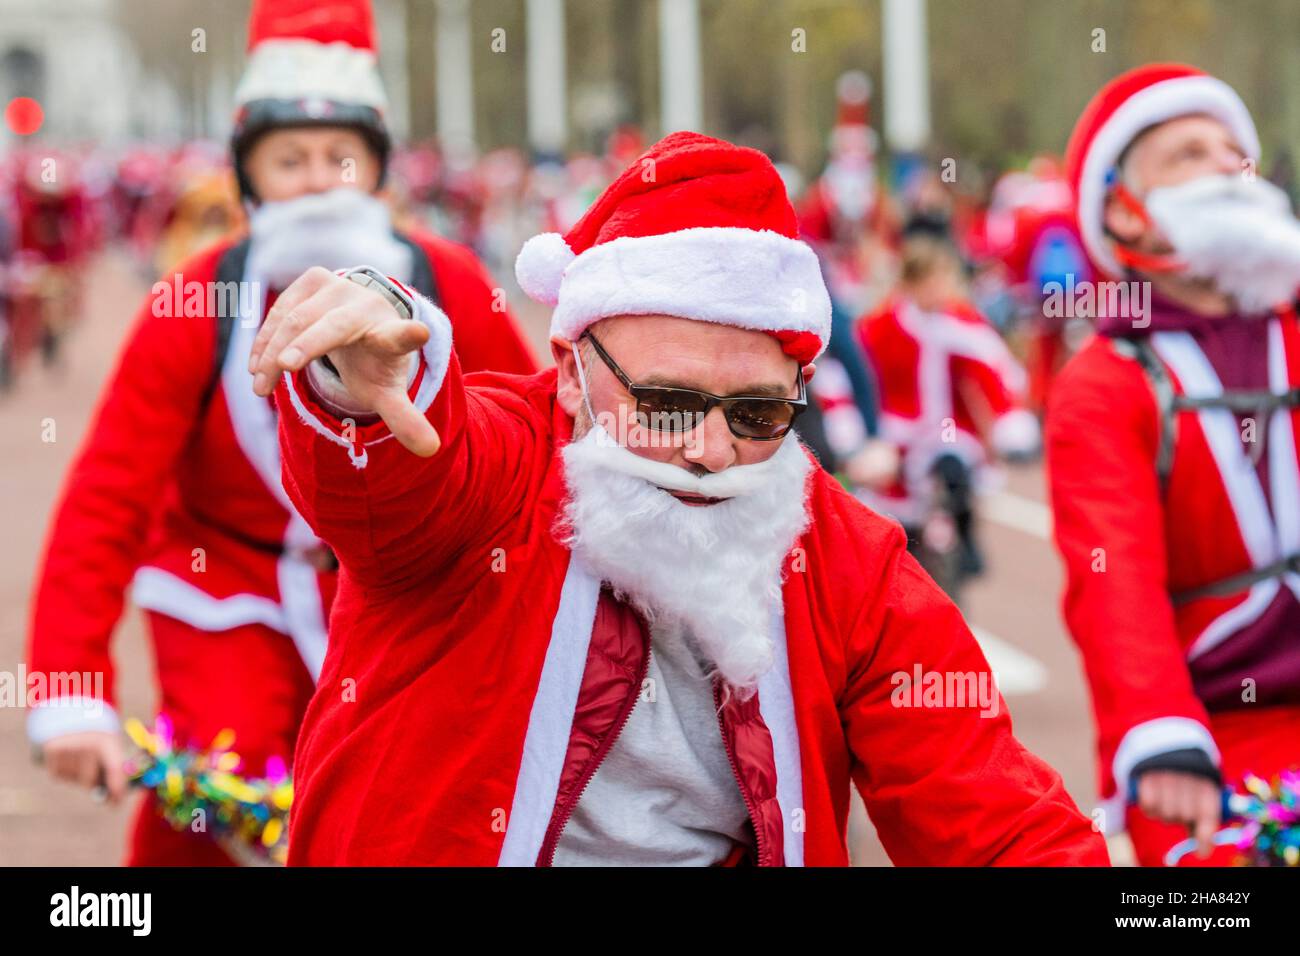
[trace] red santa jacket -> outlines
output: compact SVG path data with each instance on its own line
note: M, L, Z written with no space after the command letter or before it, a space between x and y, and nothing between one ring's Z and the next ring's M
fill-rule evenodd
M956 300L937 312L926 312L906 298L893 297L874 313L859 320L860 343L874 367L879 388L881 437L900 446L903 453L905 479L879 506L906 521L911 517L908 492L940 454L955 454L974 469L986 463L985 443L1000 453L1027 453L1037 449L1039 430L1035 417L1020 405L1026 375L994 327L971 305Z
M17 190L16 210L18 222L17 249L37 256L44 262L63 265L74 264L84 259L94 243L94 224L91 206L83 186L76 183L56 193L44 193L24 183Z
M419 314L432 333L411 395L443 438L441 451L427 460L410 455L378 421L347 436L310 390L304 373L285 377L277 390L286 488L298 509L339 555L342 566L327 658L298 740L290 864L546 865L573 805L636 701L647 652L645 630L616 623L599 584L554 536L566 490L557 449L570 439L572 422L557 404L554 369L534 376L462 375L446 321L420 300ZM843 865L851 778L859 786L887 851L897 863L1105 864L1105 845L1072 803L1056 773L1018 744L999 694L988 717L972 706L932 706L899 688L923 672L991 680L987 663L958 612L907 554L901 530L861 506L818 469L806 487L813 521L787 559L781 627L774 627L778 660L748 702L728 701L719 719L755 828L762 865Z
M314 676L324 658L326 614L337 574L318 570L309 559L320 555L320 542L290 504L281 484L274 404L253 394L246 360L264 307L249 294L232 320L221 366L217 368L219 298L208 296L233 239L207 250L155 285L138 317L66 481L48 535L32 607L28 656L32 673L104 674L102 694L109 707L35 707L29 718L29 734L38 742L69 730L115 728L110 640L130 582L135 603L209 632L259 622L292 637ZM450 316L473 367L529 372L537 366L508 313L498 308L489 277L468 250L427 234L410 237L427 256L439 299Z
M1300 484L1296 451L1300 412L1278 410L1256 422L1264 458L1258 469L1250 460L1236 415L1222 407L1176 412L1174 458L1163 488L1156 464L1164 425L1152 384L1138 362L1118 351L1112 339L1096 337L1068 364L1052 392L1047 419L1047 452L1056 540L1067 568L1064 614L1086 664L1097 724L1102 796L1124 798L1133 767L1147 758L1178 749L1198 748L1217 763L1219 756L1207 714L1275 705L1300 707L1300 647L1295 642L1300 573L1270 575L1217 596L1199 589L1300 553ZM1191 330L1165 330L1148 338L1177 395L1209 399L1224 392L1219 376ZM1278 394L1300 385L1300 330L1293 315L1259 322L1249 346L1267 348L1267 389Z

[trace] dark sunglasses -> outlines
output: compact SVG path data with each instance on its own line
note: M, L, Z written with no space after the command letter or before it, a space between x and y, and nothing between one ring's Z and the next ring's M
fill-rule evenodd
M807 408L807 400L802 366L796 371L797 399L785 399L757 396L720 396L692 389L634 384L588 330L581 336L590 340L599 357L636 401L638 420L642 426L658 432L685 433L697 427L714 407L721 407L730 430L735 437L760 441L778 440L789 432L797 416Z

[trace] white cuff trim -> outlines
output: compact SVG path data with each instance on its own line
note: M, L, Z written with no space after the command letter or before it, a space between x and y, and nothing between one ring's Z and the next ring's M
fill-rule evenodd
M444 383L452 349L452 333L450 321L442 310L420 294L412 294L416 309L412 320L421 322L431 333L421 352L425 367L425 373L413 403L419 411L426 412ZM367 447L393 437L387 433L371 442L357 443L350 441L333 426L324 422L308 409L296 387L293 373L285 372L284 377L291 402L301 421L327 440L346 449L354 466L360 469L368 464Z
M1130 729L1121 740L1113 762L1113 774L1117 787L1117 797L1127 801L1129 782L1133 768L1147 758L1172 751L1192 748L1202 750L1217 767L1220 763L1220 754L1212 736L1207 728L1198 721L1183 717L1162 717L1140 724Z
M1032 413L1025 409L1011 409L995 420L991 428L990 439L995 450L1001 455L1029 455L1039 450L1041 439L1041 432L1038 420Z
M41 745L54 738L76 733L97 731L111 733L119 732L121 726L118 714L112 706L101 699L81 696L68 696L41 702L31 708L27 718L27 734L30 742L35 745Z

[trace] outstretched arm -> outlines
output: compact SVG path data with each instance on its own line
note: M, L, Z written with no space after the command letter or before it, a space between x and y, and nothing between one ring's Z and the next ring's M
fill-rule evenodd
M320 268L309 270L281 295L262 326L249 359L256 392L263 395L277 391L285 487L293 503L356 579L375 587L434 572L475 542L489 539L517 514L531 470L524 466L538 434L518 407L499 394L464 388L446 315L417 295L415 317L405 320L381 294ZM327 357L334 373L319 360Z

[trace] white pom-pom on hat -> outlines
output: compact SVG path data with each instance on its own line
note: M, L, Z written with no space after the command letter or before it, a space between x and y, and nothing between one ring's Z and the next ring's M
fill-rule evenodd
M515 267L516 278L522 290L533 300L554 307L558 301L560 286L565 270L577 257L560 233L542 233L531 238L525 242L516 260Z

